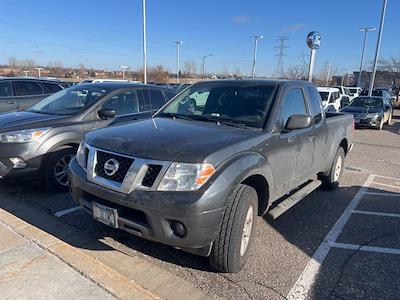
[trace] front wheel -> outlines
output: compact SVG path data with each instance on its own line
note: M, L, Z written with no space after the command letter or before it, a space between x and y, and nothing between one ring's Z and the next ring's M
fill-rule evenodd
M47 187L54 191L61 192L68 192L68 179L67 175L69 163L76 154L76 149L71 147L57 151L51 153L49 157L46 162L44 169L44 180Z
M233 273L239 272L247 262L252 242L255 225L258 209L258 198L255 189L246 185L240 184L234 191L228 200L228 204L224 213L223 218L218 236L214 242L212 250L209 257L210 265L220 272Z
M340 147L337 152L328 175L323 175L319 176L319 178L322 182L322 186L323 188L328 190L332 190L338 187L340 179L342 175L344 167L345 153L344 148Z

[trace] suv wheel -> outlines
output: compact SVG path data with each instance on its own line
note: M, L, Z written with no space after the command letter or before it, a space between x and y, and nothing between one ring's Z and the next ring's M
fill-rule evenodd
M223 216L222 222L218 236L214 242L212 251L209 257L210 265L220 272L238 273L247 262L251 246L253 240L253 236L258 209L258 198L255 189L247 185L240 184L229 197L227 206Z
M51 153L45 165L44 170L44 179L47 187L54 191L63 192L68 192L68 179L67 175L69 163L76 154L76 149L71 147L57 151Z
M324 176L319 176L319 178L322 182L322 187L325 189L332 190L338 187L340 179L342 175L344 167L345 154L344 150L341 146L337 152L328 175Z

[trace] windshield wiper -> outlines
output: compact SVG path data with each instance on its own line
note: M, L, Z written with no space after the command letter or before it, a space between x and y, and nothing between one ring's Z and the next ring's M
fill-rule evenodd
M199 121L212 122L218 124L223 124L229 126L240 128L244 128L248 127L246 125L242 123L238 123L224 119L209 117L207 117L203 115L189 115L194 119Z
M176 119L190 120L191 121L196 119L190 117L190 116L180 114L170 113L161 113L156 116L158 117L166 117Z

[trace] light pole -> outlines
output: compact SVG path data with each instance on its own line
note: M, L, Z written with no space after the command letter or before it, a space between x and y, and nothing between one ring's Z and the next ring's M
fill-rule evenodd
M209 54L207 55L202 57L202 78L204 78L205 74L205 59L208 57L213 56L213 54Z
M383 0L383 5L382 9L380 25L378 38L376 48L373 70L370 83L368 96L371 97L372 95L372 90L373 90L376 73L377 65L379 57L380 48L383 31L384 23L386 12L387 4L387 0Z
M254 35L250 37L253 39L254 39L253 59L252 70L252 78L255 78L256 59L257 52L258 40L263 39L263 36L261 35Z
M41 72L43 69L44 68L36 67L38 68L34 68L38 71L38 76L40 79L41 75Z
M31 72L26 70L22 72L26 73L25 74L25 77L28 77L28 73Z
M143 31L143 65L144 79L143 83L146 84L147 84L147 46L146 27L146 0L142 0L142 13Z
M363 64L364 60L365 50L367 42L367 36L369 31L373 31L377 29L376 28L368 27L363 27L365 28L360 28L360 31L363 32L364 32L364 39L362 53L360 66L358 79L357 82L357 87L359 87L361 86L362 72Z
M123 79L125 79L125 70L129 68L128 66L122 65L120 67L122 70L123 75Z
M180 65L180 45L183 44L183 41L177 41L173 42L175 43L177 47L176 58L176 71L177 75L176 76L176 83L179 83L179 79Z

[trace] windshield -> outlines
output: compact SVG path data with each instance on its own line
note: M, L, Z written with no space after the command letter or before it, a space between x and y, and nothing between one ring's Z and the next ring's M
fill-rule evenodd
M329 96L329 92L319 92L320 96L321 94L322 101L328 101Z
M191 119L203 121L226 121L234 125L242 125L252 127L262 128L266 119L268 116L274 100L275 92L277 89L277 85L262 85L242 86L238 83L213 83L207 82L193 85L188 88L174 98L165 108L158 112L157 116L161 117L165 116L182 117L186 119Z
M348 105L352 107L371 108L381 108L383 107L383 103L382 99L378 98L359 97L357 97Z
M92 87L84 87L76 86L58 92L44 99L30 108L28 111L48 114L67 115L81 112L82 111L90 106L106 94L109 90Z

